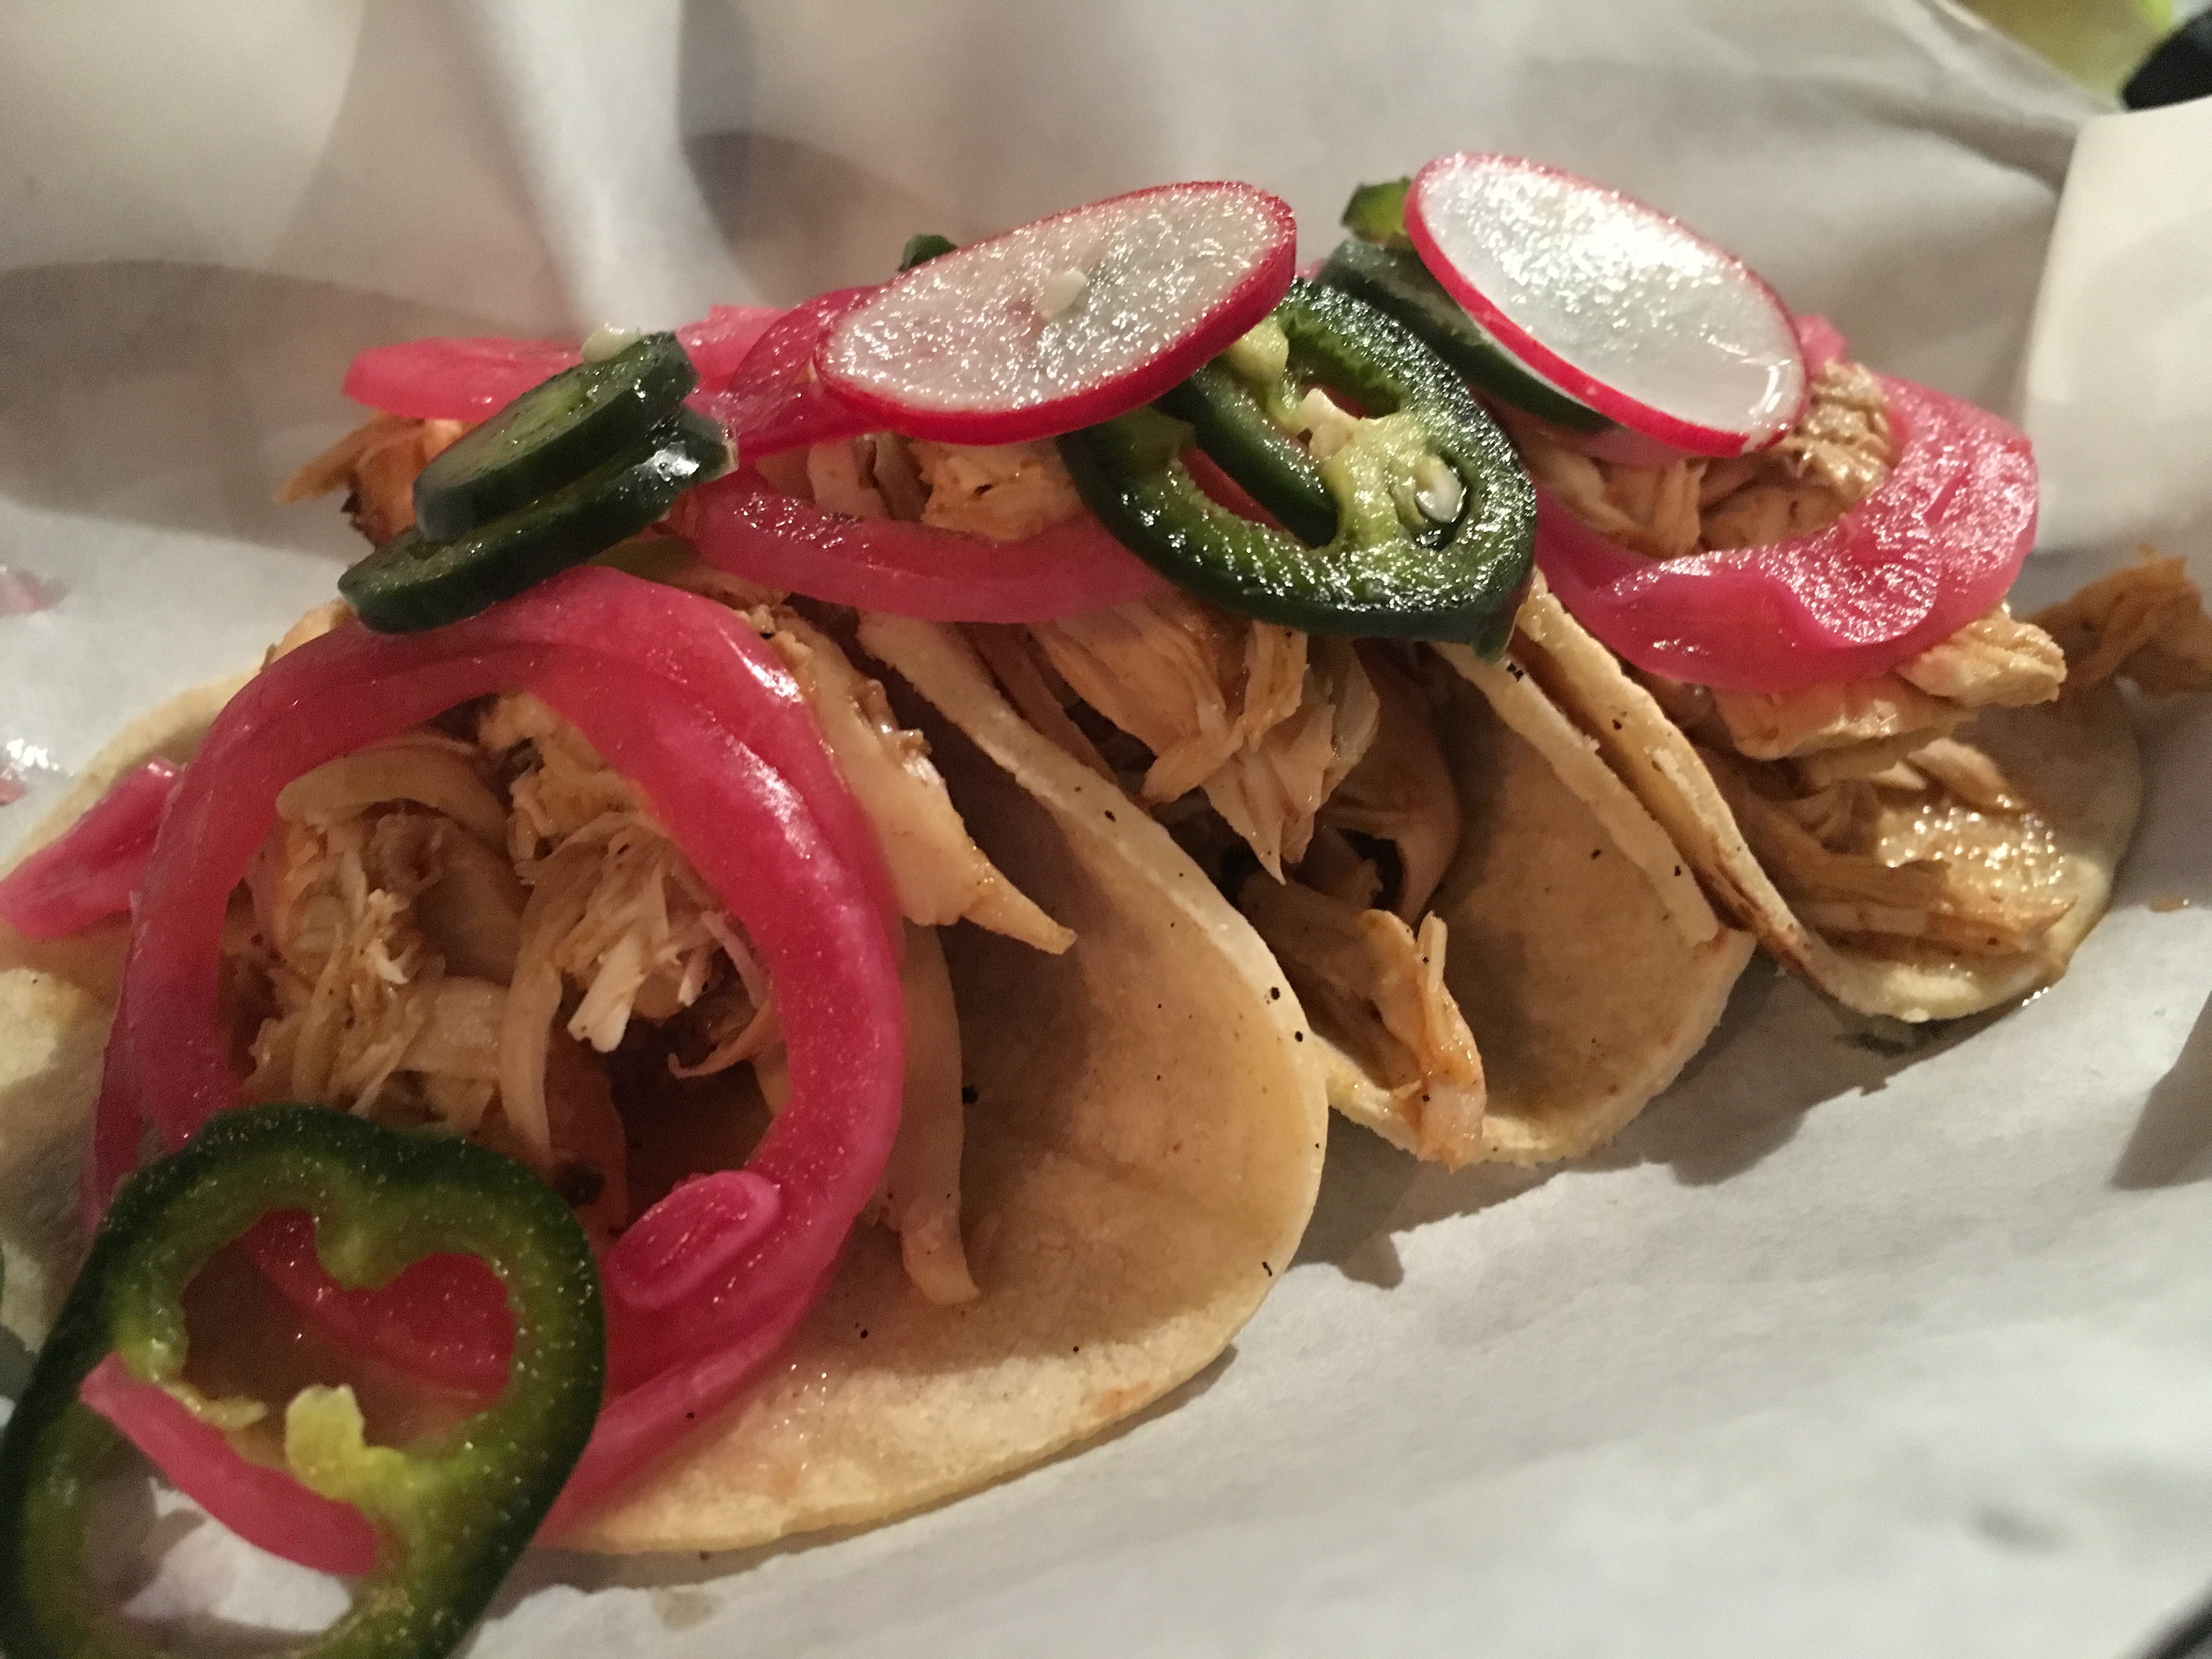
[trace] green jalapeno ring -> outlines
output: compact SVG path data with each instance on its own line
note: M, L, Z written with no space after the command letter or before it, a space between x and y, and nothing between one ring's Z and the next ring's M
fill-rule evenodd
M1387 181L1361 185L1354 188L1339 222L1357 238L1364 242L1410 250L1412 245L1405 227L1405 204L1413 181L1410 175Z
M202 1264L271 1209L307 1208L316 1218L319 1254L341 1285L380 1285L422 1255L459 1249L482 1256L503 1281L515 1317L514 1359L498 1399L427 1446L404 1451L361 1443L359 1414L346 1390L306 1390L286 1412L287 1458L313 1491L361 1507L380 1535L379 1565L337 1624L284 1652L360 1659L435 1659L459 1644L532 1536L591 1436L605 1380L604 1322L595 1265L585 1236L562 1200L520 1164L462 1141L405 1135L323 1107L271 1106L218 1114L181 1152L132 1176L111 1206L0 1443L0 1647L16 1659L119 1659L151 1651L124 1622L93 1605L82 1566L94 1468L122 1437L76 1397L85 1376L112 1352L143 1382L173 1382L186 1358L181 1295Z
M1456 376L1401 325L1349 295L1295 281L1272 319L1286 337L1288 373L1341 395L1366 415L1371 430L1319 465L1340 517L1335 537L1317 548L1243 518L1206 498L1179 458L1193 438L1193 427L1150 407L1060 438L1060 449L1083 501L1128 548L1182 586L1227 609L1312 633L1455 640L1494 657L1510 635L1513 603L1534 564L1534 492L1509 442ZM1409 532L1381 468L1393 451L1412 446L1439 458L1458 478L1463 498L1448 523ZM1207 453L1248 490L1261 474L1235 446Z
M1196 443L1294 536L1310 545L1323 545L1336 537L1340 521L1337 505L1320 470L1303 447L1272 418L1258 397L1240 375L1218 361L1206 365L1155 403L1158 410L1190 426Z

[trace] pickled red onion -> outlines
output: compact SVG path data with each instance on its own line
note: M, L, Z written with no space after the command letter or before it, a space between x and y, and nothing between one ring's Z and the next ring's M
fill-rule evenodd
M716 305L702 320L678 328L675 331L698 374L700 394L721 391L765 333L785 313L781 308L770 307L734 307Z
M811 444L860 435L881 425L836 398L812 373L812 358L829 326L878 291L869 286L829 291L793 307L765 328L718 392L697 400L701 410L723 422L742 459L753 459Z
M392 1282L374 1291L342 1288L322 1267L315 1251L311 1220L303 1212L272 1212L245 1236L242 1244L257 1267L314 1325L349 1350L369 1353L416 1376L466 1393L491 1395L503 1385L512 1353L514 1324L505 1294L496 1278L470 1256L449 1254L428 1256L407 1267Z
M32 854L0 880L0 919L30 940L57 939L129 911L131 897L154 846L156 831L179 776L177 767L156 757L130 772L56 841Z
M374 409L411 418L481 421L550 377L582 361L578 347L553 341L476 337L426 338L365 349L353 359L341 387L347 397ZM766 331L782 313L778 308L715 306L705 319L675 330L700 377L696 399L718 393Z
M1567 610L1618 655L1642 669L1683 681L1740 691L1782 692L1863 678L1893 667L1991 609L2008 589L2033 542L2036 519L2036 469L2026 436L1995 416L1923 386L1881 377L1898 459L1882 484L1826 529L1773 544L1653 562L1620 550L1584 526L1540 487L1537 565Z
M427 338L369 348L355 356L341 386L346 397L382 412L417 419L483 420L544 380L581 361L578 349L557 342L478 337L454 338Z
M1170 584L1127 550L1087 512L1021 540L1002 543L905 521L852 518L775 491L756 474L743 472L687 493L669 516L672 526L693 540L703 559L749 580L838 604L933 621L1018 623L1059 619L1166 591Z
M374 1571L378 1551L374 1531L359 1509L310 1492L283 1470L249 1462L234 1452L221 1430L202 1420L165 1388L132 1377L119 1355L112 1353L88 1375L79 1388L82 1402L106 1419L166 1473L186 1468L192 1473L190 1493L212 1516L250 1543L311 1569L341 1576L362 1576Z
M1798 315L1793 322L1808 377L1817 376L1826 367L1847 356L1848 346L1845 337L1826 317L1815 314Z

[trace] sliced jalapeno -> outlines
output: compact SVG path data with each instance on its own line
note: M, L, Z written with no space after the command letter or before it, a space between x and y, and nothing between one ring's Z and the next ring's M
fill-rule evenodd
M944 254L956 251L957 245L950 239L935 233L915 233L908 238L902 249L897 269L901 274Z
M1250 385L1226 365L1209 362L1156 403L1158 409L1192 427L1197 444L1299 540L1318 546L1331 541L1338 531L1337 507L1320 470L1304 447L1272 417Z
M666 423L697 382L696 372L674 334L646 334L609 358L577 364L535 386L432 459L414 482L413 495L417 527L427 539L445 542L477 531L493 520L574 482L611 456L634 448Z
M1367 242L1407 249L1411 245L1404 219L1406 200L1413 180L1409 175L1389 181L1360 185L1354 189L1340 217L1340 223L1356 237Z
M363 1443L362 1418L348 1388L303 1389L285 1411L285 1456L295 1477L319 1495L359 1508L378 1535L378 1563L337 1624L282 1651L291 1659L438 1659L461 1642L552 1504L592 1431L604 1382L604 1321L593 1258L583 1233L563 1202L520 1164L463 1141L406 1135L324 1107L275 1106L220 1113L182 1151L133 1175L111 1206L0 1443L0 1647L13 1659L126 1659L160 1651L94 1600L84 1565L93 1473L121 1437L77 1396L86 1376L111 1353L139 1381L177 1391L206 1420L253 1413L258 1402L200 1401L185 1385L185 1289L208 1259L271 1209L305 1209L314 1216L321 1258L342 1285L375 1285L427 1254L464 1250L483 1257L503 1282L515 1320L514 1361L495 1402L430 1443L404 1449Z
M341 575L337 587L368 628L381 632L411 632L460 620L615 545L659 520L684 489L717 475L729 465L729 447L720 425L680 405L672 418L648 432L641 443L615 455L567 484L458 538L438 542L414 526L385 544Z
M1494 654L1510 635L1512 605L1534 559L1534 493L1510 445L1453 373L1401 325L1348 295L1297 281L1271 319L1285 340L1283 381L1263 391L1279 424L1290 419L1296 386L1318 384L1366 417L1317 464L1338 519L1334 537L1318 547L1235 514L1204 495L1179 458L1193 439L1194 427L1152 406L1060 438L1060 450L1083 500L1127 547L1182 586L1231 610L1315 633L1458 640ZM1256 498L1267 479L1249 452L1228 445L1207 453Z

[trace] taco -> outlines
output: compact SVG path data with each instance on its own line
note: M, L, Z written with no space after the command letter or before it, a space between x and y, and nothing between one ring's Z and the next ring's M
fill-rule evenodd
M1795 318L1742 263L1639 202L1519 157L1465 155L1437 158L1413 178L1356 193L1322 278L1393 310L1445 353L1505 425L1540 494L1539 580L1518 611L1508 659L1540 686L1665 830L1716 904L1784 966L1853 1011L1913 1022L1957 1018L2002 1005L2056 978L2104 909L2141 808L2141 761L2116 676L2160 691L2212 689L2212 628L2176 562L2121 571L2034 619L2014 618L2003 599L2034 536L2037 474L2025 437L1970 404L1858 365L1824 319ZM1523 246L1501 260L1498 212L1517 203Z
M1304 1024L1259 942L1147 820L1099 817L1085 775L1042 745L1010 775L933 718L829 615L805 616L678 556L661 558L662 583L601 570L587 625L599 635L645 589L663 619L708 613L764 643L808 707L883 855L903 920L904 1105L884 1177L803 1325L732 1403L732 1389L662 1456L636 1458L599 1504L561 1516L562 1543L601 1551L725 1548L900 1513L1007 1474L1139 1411L1215 1358L1285 1267L1313 1200L1324 1139L1321 1090L1300 1048ZM603 1255L689 1175L742 1164L793 1087L780 1004L755 941L659 817L664 800L625 776L544 700L501 690L314 766L287 786L224 923L222 1016L239 1098L313 1100L393 1124L465 1135L526 1161L567 1197ZM0 927L0 1158L9 1327L35 1343L81 1251L73 1194L131 932L119 918L44 943ZM338 606L293 629L256 679L191 694L125 731L21 852L48 844L149 756L189 764L210 732L238 731L262 681L362 631ZM252 1304L343 1348L371 1327L331 1315L303 1264L264 1249L260 1264L293 1301ZM194 1332L198 1364L225 1375L226 1351L258 1342L244 1304ZM295 716L304 728L335 706L307 702Z

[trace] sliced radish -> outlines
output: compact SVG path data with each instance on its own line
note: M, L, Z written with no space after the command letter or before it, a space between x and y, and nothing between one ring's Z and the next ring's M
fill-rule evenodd
M835 324L814 358L821 381L842 401L868 412L877 425L910 435L978 446L1042 439L1115 416L1169 390L1263 319L1287 290L1295 259L1295 222L1286 203L1242 183L1190 183L1144 190L1062 213L934 258L901 276Z
M1435 159L1417 173L1407 200L1407 230L1425 265L1504 350L1559 391L1644 437L1692 454L1729 455L1762 448L1786 432L1801 415L1807 374L1790 314L1770 288L1741 262L1646 204L1566 173L1519 157L1466 152Z

